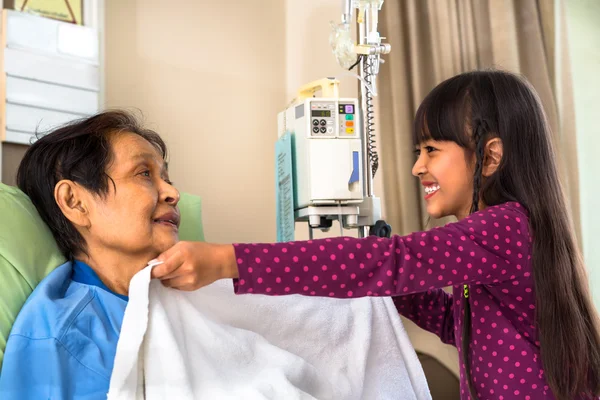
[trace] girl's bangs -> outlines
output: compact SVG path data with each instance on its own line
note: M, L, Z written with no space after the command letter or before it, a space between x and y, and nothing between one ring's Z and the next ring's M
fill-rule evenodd
M469 147L470 139L469 130L470 111L467 86L463 84L457 79L451 79L441 84L432 91L424 100L417 111L414 122L413 133L413 142L416 147L429 140L438 141L451 141L456 143L462 147Z

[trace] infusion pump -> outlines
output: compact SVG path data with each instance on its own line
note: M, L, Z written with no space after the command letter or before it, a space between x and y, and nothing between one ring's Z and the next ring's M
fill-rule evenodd
M358 220L358 207L346 207L362 203L364 198L363 175L363 154L361 138L361 125L358 100L354 98L345 98L311 97L289 107L278 115L278 129L280 138L287 133L291 133L292 139L294 194L294 208L296 220L308 219L311 226L319 226L321 215L327 214L344 215L344 226L355 227Z

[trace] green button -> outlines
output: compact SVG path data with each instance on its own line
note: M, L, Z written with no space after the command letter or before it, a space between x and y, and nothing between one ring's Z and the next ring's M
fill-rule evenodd
M352 114L346 114L346 120L352 120L354 119L354 115Z

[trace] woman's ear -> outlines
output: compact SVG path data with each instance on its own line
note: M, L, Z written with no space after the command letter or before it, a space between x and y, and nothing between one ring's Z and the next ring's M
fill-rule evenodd
M54 195L55 201L65 217L77 227L85 228L89 228L90 225L88 205L86 201L88 197L82 187L70 180L61 180L55 185Z
M499 166L503 155L503 146L502 142L500 138L493 138L486 143L484 150L484 158L483 163L482 174L484 177L488 177L495 173Z

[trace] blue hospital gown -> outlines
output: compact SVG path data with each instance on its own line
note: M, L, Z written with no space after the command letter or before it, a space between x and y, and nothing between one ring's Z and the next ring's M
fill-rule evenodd
M118 340L128 298L114 293L103 284L93 270L84 263L77 261L63 264L46 277L32 293L17 318L8 340L0 377L0 400L76 399L106 399Z

